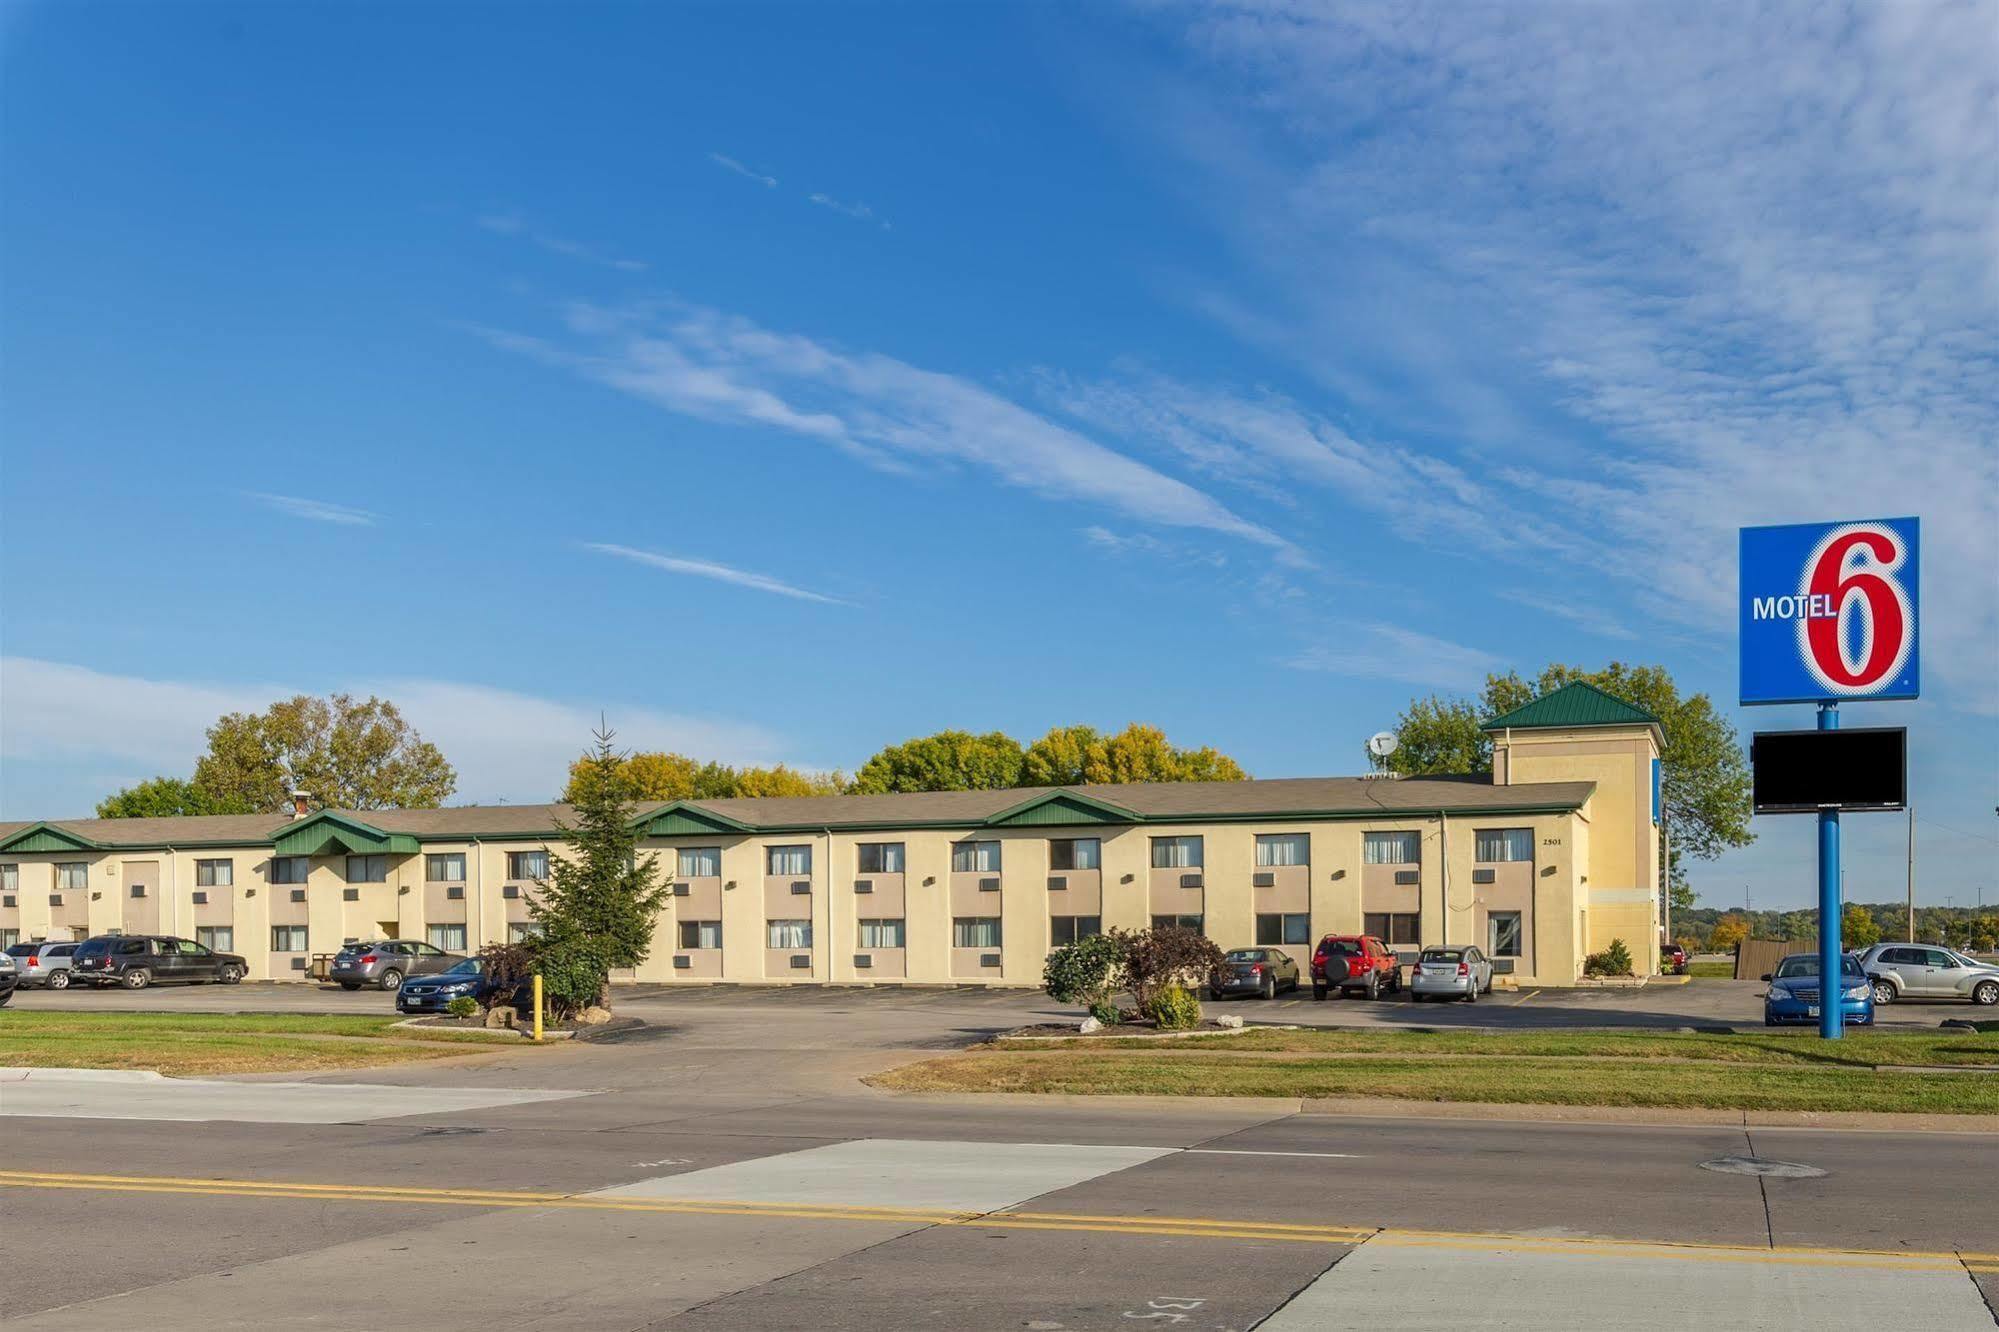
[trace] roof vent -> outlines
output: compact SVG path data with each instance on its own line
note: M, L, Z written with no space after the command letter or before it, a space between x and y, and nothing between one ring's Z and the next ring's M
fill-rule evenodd
M302 790L294 790L289 793L292 804L292 816L295 821L306 818L309 813L309 794Z

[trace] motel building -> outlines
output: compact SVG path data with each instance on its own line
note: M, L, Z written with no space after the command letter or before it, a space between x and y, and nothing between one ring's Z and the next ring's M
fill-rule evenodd
M1657 968L1660 918L1659 721L1587 685L1572 684L1485 724L1495 750L1491 776L1298 778L874 795L672 801L635 806L635 821L671 888L648 961L620 978L652 982L1038 984L1050 947L1102 930L1174 923L1199 929L1224 948L1280 945L1304 964L1324 933L1373 933L1404 953L1425 945L1478 943L1525 985L1573 984L1587 955L1623 938L1641 975ZM512 806L0 823L0 944L126 932L177 935L248 959L250 980L305 979L313 958L350 941L398 937L461 952L531 931L529 903L562 843L567 806Z

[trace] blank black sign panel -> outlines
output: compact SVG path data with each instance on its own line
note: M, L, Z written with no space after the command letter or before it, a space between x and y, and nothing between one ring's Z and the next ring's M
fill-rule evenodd
M1906 804L1906 728L1856 728L1826 731L1812 730L1756 733L1752 739L1753 807L1756 813L1814 812L1824 809L1863 810L1895 810Z

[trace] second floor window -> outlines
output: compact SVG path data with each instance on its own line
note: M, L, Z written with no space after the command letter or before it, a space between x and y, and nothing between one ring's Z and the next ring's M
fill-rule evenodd
M1151 840L1151 863L1154 868L1173 868L1177 869L1200 868L1203 864L1203 838L1199 836L1156 837Z
M1001 844L995 840L983 841L966 841L954 843L952 849L952 872L993 874L1001 871Z
M1363 835L1363 863L1368 864L1416 864L1420 862L1421 834L1413 831L1405 832L1368 832Z
M18 891L18 864L13 864L0 865L0 889L10 893Z
M71 863L59 863L55 866L56 874L56 886L59 891L82 890L88 888L88 862L73 862Z
M677 851L677 870L676 877L684 879L719 877L721 866L721 851L719 847L683 847Z
M548 877L548 852L543 850L508 852L508 878L516 880L542 880Z
M864 874L899 874L905 872L904 843L861 843L857 845L857 872Z
M1100 839L1092 838L1074 839L1053 839L1050 843L1050 865L1052 870L1064 871L1100 870L1101 846Z
M1304 866L1309 864L1309 835L1303 833L1258 835L1255 842L1255 865L1260 868Z
M196 861L196 884L200 887L224 887L233 885L233 859L201 859Z
M308 882L310 863L309 857L297 856L276 856L271 859L269 872L270 882L276 884L302 885Z
M431 882L462 883L466 877L466 856L462 853L439 853L426 856L426 881Z
M379 883L386 882L387 859L386 855L351 855L346 858L346 881L350 883Z
M775 876L806 877L812 873L811 845L788 845L767 847L767 875Z
M1475 860L1480 863L1532 861L1533 857L1533 830L1526 828L1508 829L1480 829L1475 832Z

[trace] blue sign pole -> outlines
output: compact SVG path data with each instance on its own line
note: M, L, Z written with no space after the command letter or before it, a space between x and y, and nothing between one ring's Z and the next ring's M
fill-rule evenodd
M1825 809L1818 812L1820 1018L1819 1033L1823 1039L1839 1040L1843 1033L1842 992L1845 984L1842 970L1840 864L1840 818L1837 809ZM1821 702L1817 716L1817 727L1822 731L1839 729L1837 703Z

